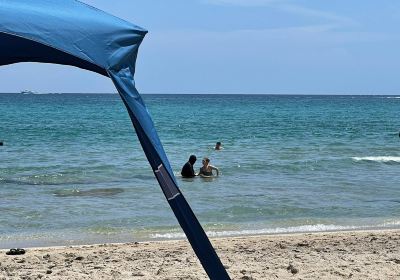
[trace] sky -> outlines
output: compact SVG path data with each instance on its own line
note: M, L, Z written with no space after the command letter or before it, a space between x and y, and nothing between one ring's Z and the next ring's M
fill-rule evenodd
M337 0L333 1L313 0L167 0L83 0L87 3L149 30L139 50L135 79L140 93L196 93L247 94L400 94L400 31L400 1L396 0ZM25 89L41 92L89 92L110 93L116 91L108 78L75 67L34 63L22 63L0 67L0 92L18 92Z

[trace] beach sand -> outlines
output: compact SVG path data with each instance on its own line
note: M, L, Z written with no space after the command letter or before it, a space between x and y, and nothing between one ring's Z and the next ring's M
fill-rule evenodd
M232 279L400 279L400 230L378 230L374 231L365 231L253 236L211 239L215 248ZM116 244L91 245L67 247L28 248L25 255L9 256L4 253L8 250L0 250L0 279L192 279L208 279L187 240L147 242Z

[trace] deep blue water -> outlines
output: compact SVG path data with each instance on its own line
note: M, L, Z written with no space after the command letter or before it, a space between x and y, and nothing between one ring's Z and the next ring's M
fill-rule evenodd
M143 95L183 193L209 235L214 236L284 232L400 227L400 187L398 182L400 166L400 98L393 96L299 96L259 95ZM181 238L183 234L158 185L137 139L122 101L117 94L56 94L40 95L0 94L0 140L5 142L0 148L0 247L45 245L136 240L150 240L156 238ZM191 153L200 158L209 156L212 164L220 168L221 176L210 181L199 178L185 180L179 177L180 169ZM224 148L221 152L213 150L216 141L222 141ZM200 159L195 166L198 171Z

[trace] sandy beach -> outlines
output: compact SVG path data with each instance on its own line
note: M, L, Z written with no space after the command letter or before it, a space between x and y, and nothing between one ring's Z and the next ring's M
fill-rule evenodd
M232 279L400 279L400 230L378 230L374 231L365 231L253 236L212 239L213 244ZM104 244L66 247L28 248L25 255L11 256L5 254L7 250L0 250L0 279L192 279L208 279L187 241L178 239L178 241L138 242L119 244Z

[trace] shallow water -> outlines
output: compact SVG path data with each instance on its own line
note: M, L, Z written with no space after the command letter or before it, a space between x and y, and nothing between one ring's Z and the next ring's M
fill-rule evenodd
M399 98L383 96L286 96L264 95L143 95L149 109L182 191L202 224L210 236L305 231L339 230L384 227L400 227L400 188L398 182L398 174L400 167L400 131ZM58 94L40 95L0 94L0 109L1 115L0 140L5 142L0 148L0 247L35 245L69 244L166 238L182 238L183 234L155 179L139 144L123 104L117 94ZM209 156L212 164L220 168L221 176L212 180L195 179L185 180L179 177L180 169L192 152L200 158ZM214 151L213 146L217 140L223 142L224 150ZM199 168L201 164L199 159L194 167Z

